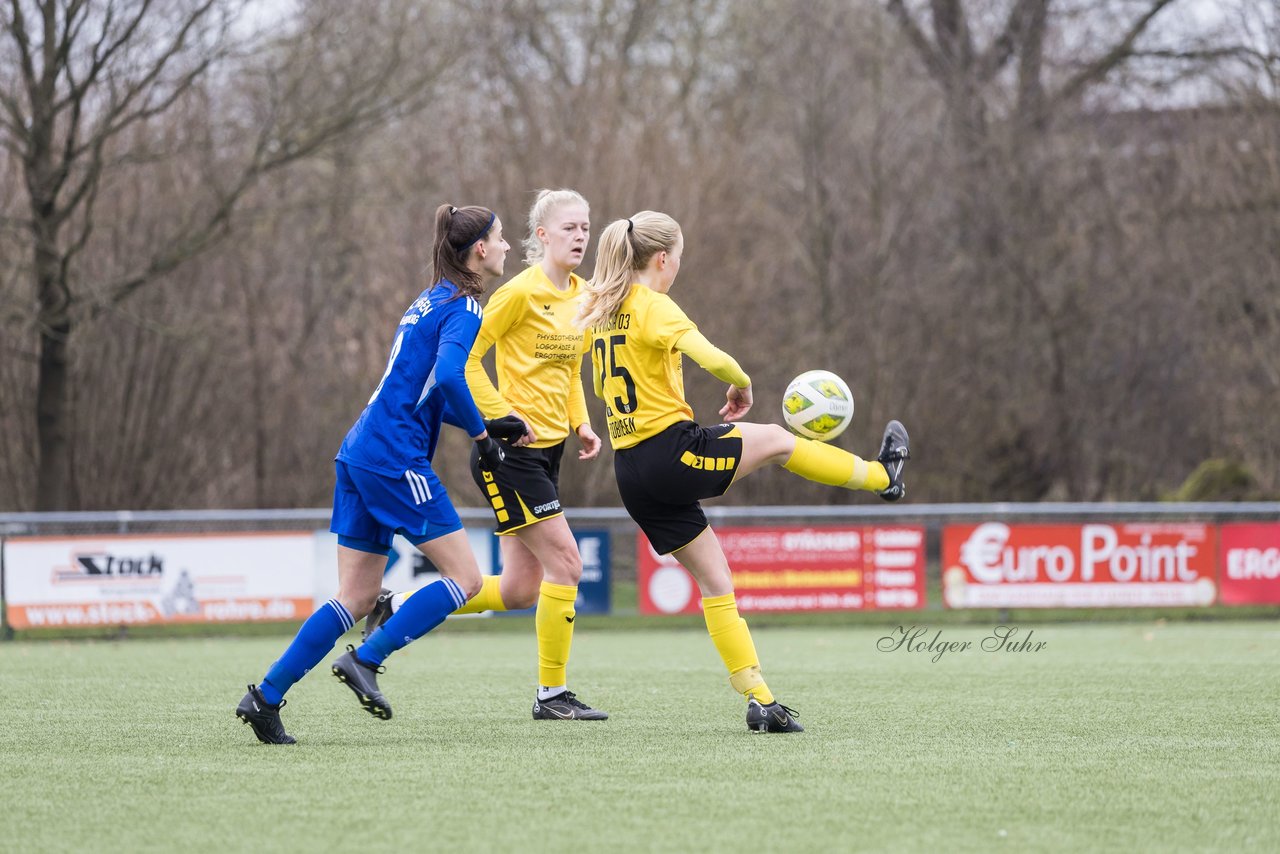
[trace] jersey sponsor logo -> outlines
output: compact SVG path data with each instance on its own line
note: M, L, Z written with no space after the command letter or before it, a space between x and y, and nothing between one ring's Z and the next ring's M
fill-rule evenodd
M571 362L577 359L581 352L581 336L574 334L564 334L544 333L538 332L535 337L533 354L536 359L551 361Z
M609 431L611 438L616 439L636 432L635 417L623 417L615 420L609 420Z

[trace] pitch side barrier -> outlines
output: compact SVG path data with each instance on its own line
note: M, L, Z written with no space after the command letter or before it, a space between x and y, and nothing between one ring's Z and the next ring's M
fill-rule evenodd
M1245 503L1039 503L706 507L734 569L740 610L761 612L1005 608L1193 607L1280 604L1280 502ZM300 620L336 589L335 540L327 530L329 508L280 510L116 511L0 514L0 628L80 628L157 624ZM609 613L615 584L636 585L635 608L645 614L698 613L697 589L677 559L655 553L621 508L567 508L585 562L578 612ZM482 572L501 572L501 556L488 508L459 508ZM397 540L386 584L401 590L428 583L439 575L411 545Z

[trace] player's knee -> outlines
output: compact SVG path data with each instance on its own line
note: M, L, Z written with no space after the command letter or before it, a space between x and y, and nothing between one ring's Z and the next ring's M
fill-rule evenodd
M770 458L778 464L784 463L794 450L795 446L795 436L782 426L771 423L765 436L766 447Z
M364 618L372 611L380 591L376 589L369 593L354 591L356 592L340 591L337 598L347 609L353 620L358 621Z
M473 598L482 590L483 580L478 570L473 572L465 572L450 577L459 587L468 601Z
M545 566L546 579L552 583L569 586L576 586L580 581L583 570L581 558L575 543L571 548L556 549Z
M539 593L537 586L522 586L503 591L502 596L504 605L510 610L519 610L526 609L535 605L537 601Z

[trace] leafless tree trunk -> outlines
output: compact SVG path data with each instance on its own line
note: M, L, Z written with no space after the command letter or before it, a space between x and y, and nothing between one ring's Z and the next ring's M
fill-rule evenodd
M332 0L310 5L292 33L281 39L250 44L234 37L232 25L243 4L235 0L203 0L161 4L146 0L114 0L93 4L79 0L9 0L4 17L6 46L16 59L18 86L0 90L0 127L5 147L21 162L26 186L39 347L37 394L38 471L35 504L44 510L76 504L69 432L71 395L69 347L84 310L99 311L120 304L225 238L240 201L262 176L314 154L332 140L367 129L422 99L424 86L451 57L445 44L405 75L406 49L417 30L417 12L387 2L361 8L364 19L382 25L346 30L352 12ZM236 53L250 49L268 60L255 71L263 87L257 113L244 128L251 151L211 180L200 203L193 203L146 256L108 282L79 282L75 263L97 226L95 207L100 191L111 175L135 160L154 156L143 131L180 103L218 85L215 73L233 66L253 74L249 62ZM323 50L336 31L345 36L344 51ZM359 32L379 35L361 40Z

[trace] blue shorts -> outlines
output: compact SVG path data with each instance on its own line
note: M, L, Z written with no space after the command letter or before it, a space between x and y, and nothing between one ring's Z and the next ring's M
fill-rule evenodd
M416 545L462 529L462 524L442 483L429 467L419 471L408 471L398 480L346 464L339 460L336 464L336 480L330 530L339 535L340 544L363 551L380 554L389 554L394 534L400 533Z

